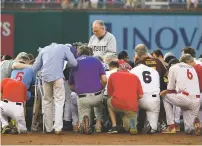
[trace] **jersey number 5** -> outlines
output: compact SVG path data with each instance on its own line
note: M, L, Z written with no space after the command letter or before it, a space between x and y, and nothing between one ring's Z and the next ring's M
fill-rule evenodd
M15 79L19 81L23 81L23 78L24 72L18 72Z
M150 75L152 74L148 71L144 71L142 72L143 80L144 82L148 84L149 83L153 80L152 79Z
M187 75L188 79L192 80L193 79L193 75L189 70L188 68L187 70Z

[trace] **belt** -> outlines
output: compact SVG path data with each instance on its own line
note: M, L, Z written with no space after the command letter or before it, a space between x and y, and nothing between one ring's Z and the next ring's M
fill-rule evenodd
M21 107L22 103L17 102L13 102L17 104L15 105L20 105ZM3 100L3 102L8 103L10 101L6 100Z
M169 90L168 92L169 94L173 93L177 93L176 90ZM179 92L187 96L189 96L189 93L184 91L183 92ZM196 95L195 94L196 98L200 98L200 95Z
M87 96L87 94L81 94L77 96L80 98L82 98ZM96 96L96 95L100 95L102 92L103 91L98 91L100 92L92 93L93 94Z
M157 95L155 94L153 94L152 97L157 97Z
M184 92L180 92L183 94L187 96L189 96L189 93L182 91ZM200 98L200 95L196 95L195 94L196 98Z

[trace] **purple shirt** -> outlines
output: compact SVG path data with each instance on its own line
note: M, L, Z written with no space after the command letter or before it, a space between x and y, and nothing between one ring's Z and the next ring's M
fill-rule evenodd
M102 63L96 58L91 56L87 56L83 55L84 56L80 56L77 60L78 61L78 65L75 69L74 67L71 73L70 72L69 84L74 84L75 86L75 90L77 94L90 93L94 93L99 91L102 90L101 79L100 75L105 75L105 72Z

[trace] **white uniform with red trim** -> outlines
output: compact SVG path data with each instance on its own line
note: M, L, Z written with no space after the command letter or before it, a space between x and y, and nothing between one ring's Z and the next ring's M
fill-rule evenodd
M169 125L174 124L173 104L181 108L182 110L184 121L185 127L185 131L195 128L193 126L194 119L196 118L199 111L200 105L200 93L198 77L196 72L195 69L187 64L183 63L179 63L177 64L172 66L169 71L168 78L169 83L168 84L167 89L171 91L172 90L176 90L176 86L179 93L170 93L164 96L163 100L166 113L167 123Z
M139 79L141 83L143 91L143 96L139 101L139 105L142 109L146 110L147 120L152 128L153 132L157 130L157 126L160 109L160 95L159 97L160 89L160 80L159 73L154 69L145 65L141 64L131 70L130 72L136 75Z

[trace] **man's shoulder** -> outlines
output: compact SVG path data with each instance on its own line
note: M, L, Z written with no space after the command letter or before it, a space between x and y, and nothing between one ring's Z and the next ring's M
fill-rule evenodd
M106 34L107 37L114 37L115 39L115 37L112 33L108 32Z

